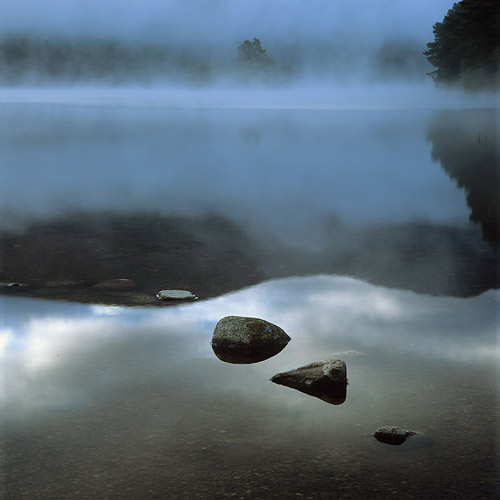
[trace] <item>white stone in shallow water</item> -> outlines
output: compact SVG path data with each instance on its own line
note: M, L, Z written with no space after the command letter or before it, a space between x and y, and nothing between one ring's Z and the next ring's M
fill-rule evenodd
M198 298L193 294L189 291L183 290L161 290L156 295L159 300L167 301L184 300L194 300Z

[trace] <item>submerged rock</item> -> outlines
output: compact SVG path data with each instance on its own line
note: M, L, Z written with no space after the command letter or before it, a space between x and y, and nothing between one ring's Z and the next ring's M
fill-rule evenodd
M46 286L52 288L62 287L75 286L80 285L84 283L84 281L63 280L59 281L57 280L53 280L55 281L49 281L45 283Z
M212 339L212 347L215 354L221 360L229 363L242 364L254 363L268 359L283 350L291 339L279 326L258 318L235 316L228 316L220 319L215 328Z
M334 405L342 404L346 400L347 384L346 365L344 361L339 359L332 359L324 361L315 362L290 371L276 374L271 379L272 382L295 389Z
M382 426L377 429L372 435L379 441L387 444L394 445L400 445L405 442L408 437L418 434L414 431L409 430L396 426Z
M111 290L119 290L133 288L135 283L130 279L121 278L119 279L111 279L100 282L92 287L96 289Z
M172 301L191 300L195 300L199 297L197 297L189 291L183 290L162 290L157 293L156 297L160 300L165 301Z

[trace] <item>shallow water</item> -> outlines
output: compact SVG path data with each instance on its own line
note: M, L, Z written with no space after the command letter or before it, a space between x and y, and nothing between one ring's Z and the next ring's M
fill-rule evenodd
M490 110L211 110L3 103L4 124L0 141L6 182L2 184L1 360L2 364L2 482L6 500L22 498L201 498L495 498L498 486L498 253L496 112ZM213 353L209 342L217 320L228 314L262 317L281 326L293 339L283 351L271 359L252 365L223 364ZM268 381L275 373L336 356L347 363L348 385L346 403L336 406ZM399 447L379 443L370 435L381 425L399 425L418 432ZM162 308L154 296L160 288L190 288L201 300ZM100 282L117 278L133 280L128 288L94 287Z
M497 321L498 292L488 292L473 299L437 298L373 286L350 278L319 276L272 281L215 299L164 309L74 305L33 299L3 299L6 331L3 425L4 471L7 498L47 496L54 498L223 498L230 495L246 498L292 498L298 494L308 498L373 498L394 497L493 498L496 473L496 372L499 359ZM253 365L234 365L220 362L211 351L210 340L216 321L229 313L264 317L282 326L293 339L276 357ZM334 356L346 360L349 384L345 404L336 406L268 381L275 373ZM420 433L399 447L381 444L370 435L380 425L400 425Z

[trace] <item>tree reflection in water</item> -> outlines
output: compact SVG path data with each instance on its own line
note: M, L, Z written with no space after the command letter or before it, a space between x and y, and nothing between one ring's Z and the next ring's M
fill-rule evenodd
M493 110L451 110L441 111L435 114L428 127L427 138L432 144L432 158L440 163L445 172L465 191L467 202L470 209L470 220L481 225L484 240L489 242L496 250L500 243L500 152L498 112Z

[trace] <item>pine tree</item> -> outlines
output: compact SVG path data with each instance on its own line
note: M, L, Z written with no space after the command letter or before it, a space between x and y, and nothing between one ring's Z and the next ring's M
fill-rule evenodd
M500 86L500 0L463 0L453 5L442 21L433 25L434 41L427 44L428 50L424 52L428 60L436 69L430 73L435 82L439 84L447 84L458 83L468 89L487 88L495 88Z

